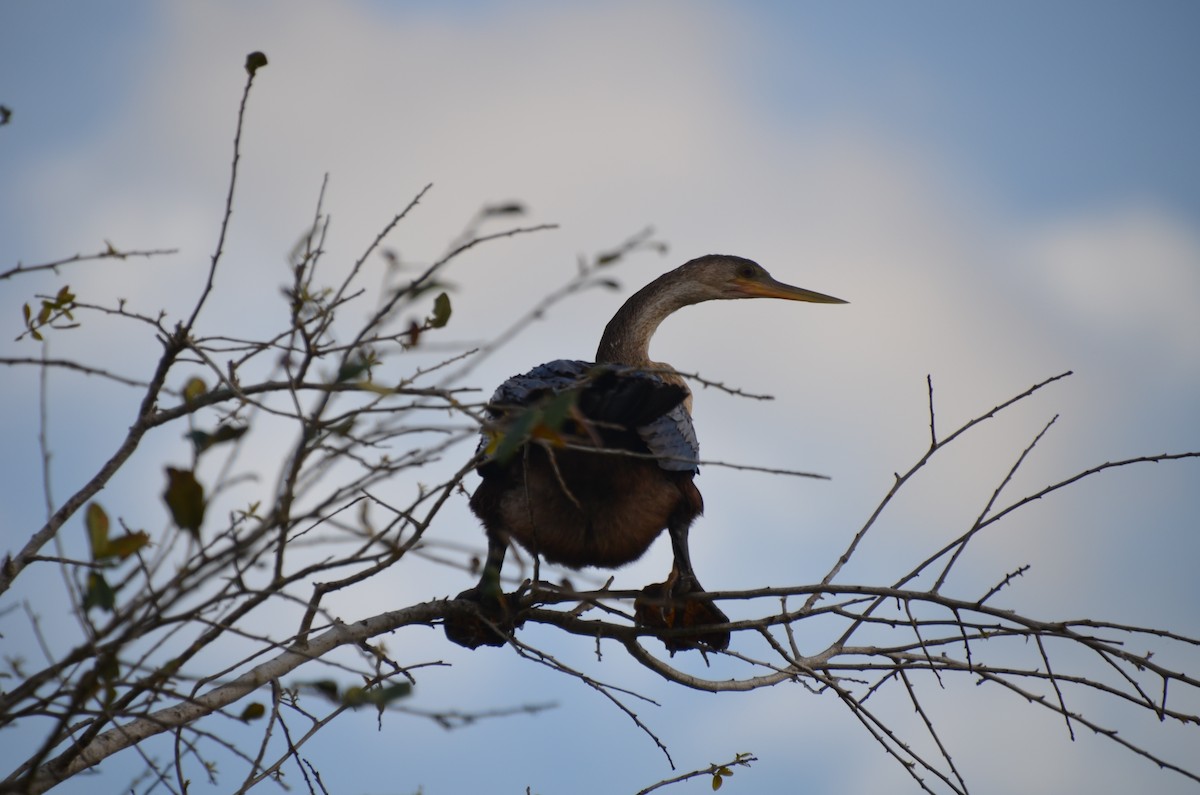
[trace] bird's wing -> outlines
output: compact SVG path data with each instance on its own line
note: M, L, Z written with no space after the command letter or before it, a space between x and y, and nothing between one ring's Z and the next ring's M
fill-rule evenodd
M669 383L656 374L623 367L573 360L554 360L540 365L523 374L513 376L499 386L489 402L489 413L495 420L513 414L515 409L533 405L547 397L579 389L578 407L585 417L597 423L620 426L635 430L651 454L657 456L660 467L672 471L692 471L697 470L698 444L690 416L684 405L687 391L685 387ZM479 450L484 451L495 441L494 437L485 431Z
M531 404L544 393L557 393L578 386L594 365L588 362L573 360L556 360L539 365L523 374L513 376L500 385L491 398L489 411L494 416L499 416L507 409Z
M670 471L698 471L699 447L697 436L690 414L682 402L652 422L638 428L638 433L651 453L656 456L660 467Z

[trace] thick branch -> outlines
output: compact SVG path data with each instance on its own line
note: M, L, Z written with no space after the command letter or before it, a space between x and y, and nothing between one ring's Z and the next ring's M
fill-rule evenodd
M0 791L18 791L36 795L85 770L95 766L113 754L142 742L149 737L187 725L235 702L257 689L290 673L306 663L319 658L339 647L361 643L377 635L411 624L428 624L443 617L453 609L448 601L438 600L375 616L352 624L337 624L306 644L297 644L227 683L215 687L199 697L183 701L102 733L84 749L70 749L35 772L29 780L21 780L30 772L22 770L0 785Z

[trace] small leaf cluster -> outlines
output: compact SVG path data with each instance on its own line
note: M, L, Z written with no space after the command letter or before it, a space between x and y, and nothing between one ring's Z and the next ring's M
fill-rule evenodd
M111 612L115 605L115 593L103 575L100 567L111 567L133 555L150 544L149 536L143 531L128 532L114 538L110 536L110 519L100 503L91 502L85 512L85 524L88 535L92 562L97 565L87 575L83 606L86 611L94 607Z
M333 703L352 708L363 706L374 706L381 710L391 703L410 695L413 689L410 682L402 682L369 686L351 686L341 690L335 680L324 679L300 683L301 687L314 691Z
M731 777L735 774L730 767L725 765L718 766L714 765L712 769L713 778L711 784L713 791L717 791L723 786L725 779ZM752 754L743 752L736 755L733 764L748 766L752 761L756 761Z
M568 390L549 397L519 412L504 429L489 430L490 441L486 451L493 460L503 463L510 459L529 439L540 439L557 446L565 444L562 434L563 427L574 411L578 401L578 390Z
M53 297L39 296L42 305L35 315L29 303L25 303L22 308L23 320L26 330L15 339L18 341L27 335L38 341L44 340L41 329L48 328L63 329L79 327L72 314L76 297L70 290L69 285L64 285Z

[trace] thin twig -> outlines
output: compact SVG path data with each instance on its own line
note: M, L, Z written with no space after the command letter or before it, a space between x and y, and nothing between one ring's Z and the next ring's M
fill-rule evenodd
M119 251L110 244L103 251L91 254L76 254L70 257L46 263L28 266L19 263L15 266L6 271L0 272L0 281L22 274L46 270L51 270L57 273L60 267L83 262L111 259L126 259L132 257L152 257L178 254L178 248Z

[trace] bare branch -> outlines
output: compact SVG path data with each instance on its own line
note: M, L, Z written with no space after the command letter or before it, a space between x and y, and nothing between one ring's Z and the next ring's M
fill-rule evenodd
M123 260L131 257L148 258L177 254L179 249L154 249L121 251L115 248L111 243L107 243L104 251L91 254L78 254L62 259L41 264L26 266L19 263L15 266L6 271L0 272L0 281L19 275L46 270L51 270L57 274L59 268L77 263L110 259L119 259Z

